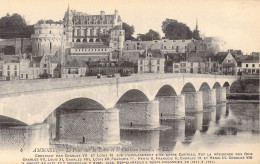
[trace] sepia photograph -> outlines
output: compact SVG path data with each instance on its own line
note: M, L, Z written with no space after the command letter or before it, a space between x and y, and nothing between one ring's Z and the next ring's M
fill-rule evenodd
M259 106L260 32L260 0L254 0L141 0L0 0L0 164L162 164L184 163L191 164L223 164L227 163L246 164L260 164Z

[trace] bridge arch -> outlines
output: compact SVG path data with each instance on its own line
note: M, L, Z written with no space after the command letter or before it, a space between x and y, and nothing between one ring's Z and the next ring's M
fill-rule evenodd
M207 82L203 82L200 87L199 91L202 91L210 89L210 87L208 83Z
M219 82L215 82L213 86L213 89L220 88L221 86Z
M230 89L230 85L229 82L225 82L223 85L223 87L227 88L226 89L226 93L229 93Z
M190 92L196 92L196 90L193 84L189 82L185 84L182 89L181 93Z
M8 127L8 126L12 127L10 126L27 126L28 124L22 121L18 120L14 118L9 117L0 115L0 126Z
M121 96L120 97L117 101L116 104L124 103L135 102L142 102L149 101L149 98L141 91L137 89L133 89L129 90L126 92Z
M223 87L227 87L230 86L229 82L225 82L223 85Z
M57 108L68 110L98 110L105 110L105 107L98 102L94 100L88 98L80 97L79 98L75 98L67 101L62 104L58 107Z
M177 96L177 94L174 88L170 85L166 84L167 85L164 85L160 88L159 89L157 92L156 96L154 97L167 96Z

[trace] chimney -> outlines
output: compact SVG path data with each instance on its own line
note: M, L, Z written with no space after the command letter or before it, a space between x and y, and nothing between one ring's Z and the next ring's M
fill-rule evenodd
M115 14L114 14L116 18L118 15L118 10L115 10Z
M104 11L100 11L100 15L103 17L105 14L105 12Z

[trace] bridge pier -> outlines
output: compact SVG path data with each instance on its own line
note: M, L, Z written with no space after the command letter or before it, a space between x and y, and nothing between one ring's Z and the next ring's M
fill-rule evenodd
M180 95L178 96L164 96L156 97L156 101L157 99L159 102L159 114L161 118L166 118L167 116L180 117L184 117L185 115L185 97L184 95Z
M143 102L135 102L121 103L116 105L116 109L117 107L120 111L119 114L120 126L125 127L142 127L146 126L151 127L157 127L160 125L159 120L159 101L155 100L151 101Z
M49 135L51 139L55 139L56 138L57 130L58 126L57 128L58 123L57 125L57 119L56 115L57 111L56 110L50 114L44 122L49 125Z
M218 87L220 88L216 88L216 97L217 103L221 103L226 102L226 87Z
M203 107L208 107L217 105L216 104L216 89L206 89L208 90L203 90Z
M61 141L67 141L79 143L79 142L84 143L89 143L112 144L116 144L120 143L119 115L119 110L114 108L110 109L104 110L73 110L73 112L61 112L57 114L57 120L58 132L56 137Z
M196 92L183 92L182 94L186 95L185 96L185 104L186 112L195 112L202 111L203 109L203 99L202 92L200 91Z

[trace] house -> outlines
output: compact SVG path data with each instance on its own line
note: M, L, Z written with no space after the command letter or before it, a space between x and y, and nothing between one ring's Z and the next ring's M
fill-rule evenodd
M230 52L228 52L228 53L222 62L222 60L219 61L220 65L221 63L220 67L222 67L222 72L226 75L236 75L237 73L237 62L235 58L234 58Z
M209 72L212 74L221 74L232 75L236 75L238 71L237 68L237 62L234 56L230 51L228 52L219 52L215 55L214 55L207 57L208 59L209 68Z
M81 77L85 76L88 68L87 64L84 61L80 60L74 59L63 67L62 76L62 78L68 78L77 77Z
M141 57L138 61L138 73L164 73L164 70L165 60L163 56L163 55L160 54L160 52L153 50L146 50L141 56Z
M38 57L40 58L35 60L40 60L40 74L42 75L46 75L46 74L50 76L51 77L55 77L55 75L58 74L54 72L58 69L55 68L58 67L59 62L56 56L54 55L47 55L45 53L42 57Z
M242 69L241 67L243 74L259 74L259 70L260 66L259 60L246 60L242 61Z
M40 70L40 61L36 59L40 58L38 57L31 57L30 59L22 58L20 61L20 79L35 79L39 78Z
M19 56L15 55L6 55L4 56L3 57L2 75L2 79L5 80L15 80L19 79Z
M179 57L175 57L173 61L173 73L190 73L203 74L208 72L206 58L202 57L202 55L201 54L193 53L186 54L188 53L184 54L183 54Z

